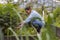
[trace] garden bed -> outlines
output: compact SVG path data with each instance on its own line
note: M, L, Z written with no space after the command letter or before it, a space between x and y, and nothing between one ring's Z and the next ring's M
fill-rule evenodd
M29 40L33 40L37 39L37 36L36 35L32 35L28 36L26 35L22 35L24 36L18 36L20 40L23 40L21 39L26 40L27 40L28 37ZM15 36L6 36L5 35L4 40L16 40ZM60 39L60 28L56 27L56 33L57 37L59 37Z
M36 36L28 36L26 37L27 36L19 36L19 39L22 40L27 40L27 38L28 37L28 39L30 40L34 40L38 37ZM4 40L16 40L15 36L6 36L5 35Z

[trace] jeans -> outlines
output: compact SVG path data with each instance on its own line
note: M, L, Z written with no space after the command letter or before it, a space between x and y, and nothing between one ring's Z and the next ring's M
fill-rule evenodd
M38 20L34 20L32 23L33 27L35 27L38 33L40 33L40 30L44 24L43 25L42 21Z

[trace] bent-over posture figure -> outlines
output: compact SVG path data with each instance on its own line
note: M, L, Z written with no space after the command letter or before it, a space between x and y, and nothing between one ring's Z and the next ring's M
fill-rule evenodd
M26 7L25 10L28 15L29 15L25 21L21 22L21 25L19 26L22 26L26 23L32 22L30 23L34 26L32 27L35 27L38 33L40 33L40 30L45 23L42 16L37 12L34 10L32 10L30 6L28 7Z

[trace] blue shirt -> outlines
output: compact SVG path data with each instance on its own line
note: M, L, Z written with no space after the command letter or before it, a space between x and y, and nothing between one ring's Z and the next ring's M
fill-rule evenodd
M32 18L37 17L41 19L43 23L45 23L42 16L37 12L34 10L33 9L28 17L24 22L26 23L30 22Z

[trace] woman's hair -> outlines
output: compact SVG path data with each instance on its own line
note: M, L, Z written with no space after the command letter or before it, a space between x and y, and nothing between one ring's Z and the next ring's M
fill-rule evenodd
M24 9L26 10L30 10L32 8L29 6Z

